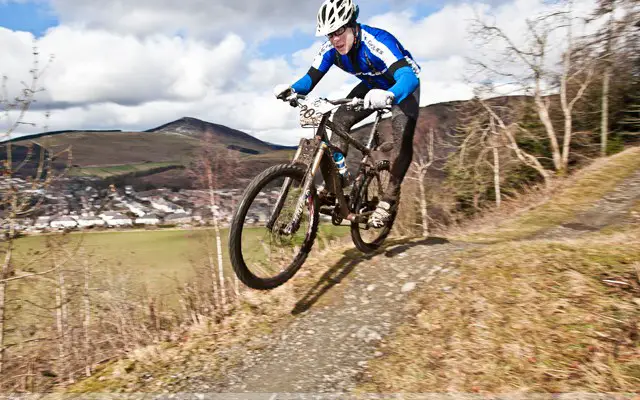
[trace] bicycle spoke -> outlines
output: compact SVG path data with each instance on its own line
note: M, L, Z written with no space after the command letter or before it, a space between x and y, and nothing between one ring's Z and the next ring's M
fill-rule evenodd
M360 194L361 198L358 201L358 212L364 215L370 215L375 209L382 198L390 179L390 173L387 169L383 169L368 177ZM370 252L378 248L390 232L390 227L374 228L369 226L365 223L352 224L351 234L354 242L359 249L364 252Z
M299 252L307 234L310 222L308 203L302 210L302 214L295 222L296 207L303 192L300 180L290 180L288 190L284 191L285 197L279 198L284 192L280 189L285 182L285 176L271 183L256 196L256 200L250 205L247 214L254 217L252 225L245 224L242 234L241 247L247 269L257 277L266 278L275 276L286 270L293 262ZM273 221L269 229L266 224L269 220ZM258 216L258 222L255 222L255 216Z

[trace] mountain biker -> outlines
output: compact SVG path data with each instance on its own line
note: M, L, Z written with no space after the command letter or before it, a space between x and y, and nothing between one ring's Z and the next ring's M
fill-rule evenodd
M397 206L401 184L411 163L413 152L413 139L419 111L420 84L418 77L420 69L410 54L393 35L383 30L358 23L359 7L354 4L352 0L325 0L318 11L316 36L327 36L328 40L322 45L307 74L291 85L279 85L273 90L277 98L284 99L294 92L305 95L311 91L334 64L362 81L348 94L348 98L364 98L364 110L356 111L342 105L331 117L331 128L347 135L353 125L361 121L378 109L386 108L391 103L393 139L396 157L392 160L390 181L381 200L369 219L369 225L380 229L390 220L393 207ZM335 134L331 139L331 145L346 156L349 144Z

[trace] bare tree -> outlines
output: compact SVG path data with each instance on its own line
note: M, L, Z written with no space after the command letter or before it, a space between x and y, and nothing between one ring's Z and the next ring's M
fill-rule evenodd
M629 41L638 40L633 33L635 25L640 17L640 8L635 0L598 0L596 9L588 20L590 23L599 22L603 17L607 19L603 26L587 39L586 46L594 49L601 54L600 59L603 65L601 95L601 118L600 122L601 138L601 156L606 156L608 139L610 134L611 94L611 85L614 73L616 60L625 47L629 45Z
M69 161L71 156L70 150L53 155L45 149L32 143L27 146L22 159L14 155L13 135L21 125L36 125L25 120L27 113L36 99L36 95L43 90L39 82L47 67L41 70L38 49L33 47L33 64L30 70L30 83L23 83L19 96L10 96L8 89L9 76L2 76L2 89L0 93L0 106L3 110L2 118L6 124L6 128L0 136L2 155L0 174L0 208L3 212L0 216L0 224L2 231L3 259L0 268L0 374L2 374L5 363L6 345L5 341L6 323L7 286L10 282L50 273L53 269L36 273L28 273L17 270L14 260L15 241L19 229L18 220L31 214L40 207L44 199L44 193L58 176L53 167L53 161L66 153Z
M501 173L500 165L501 167L499 151L502 146L502 141L493 116L490 121L491 136L488 145L492 152L493 162L491 165L493 172L493 177L496 207L500 208L502 199L501 186Z
M208 258L211 274L214 294L217 290L220 297L219 303L221 311L225 312L228 301L227 296L228 291L226 283L224 265L219 217L221 205L216 197L216 190L221 189L225 183L229 183L238 172L239 162L237 155L231 151L216 144L212 132L207 131L204 135L199 153L190 167L191 174L195 177L198 182L199 186L207 189L209 198L209 205L214 232L216 246L217 274L215 270L211 248L207 245ZM237 280L234 280L234 289L237 299L239 289ZM215 278L216 274L218 278L217 285Z
M420 195L417 200L419 204L421 215L421 220L422 236L427 238L430 234L427 195L425 185L425 180L430 169L435 161L434 150L434 145L436 133L435 128L431 128L427 131L425 140L421 141L414 145L414 151L413 160L411 166L411 171L413 176L409 176L408 178L416 181L418 185Z
M606 41L604 59L605 66L602 85L601 127L601 156L607 156L607 145L609 134L609 93L612 70L612 59L611 54L615 38L614 34L615 30L615 0L613 0L606 2L610 5L609 18L606 30Z
M577 68L574 67L573 57L576 52L574 48L572 6L573 2L569 1L569 10L566 15L566 49L563 56L563 66L560 79L560 93L561 105L564 116L564 136L562 154L562 167L561 172L566 172L568 170L570 147L573 134L573 110L576 103L581 99L592 80L596 64L593 60L583 57L582 65ZM578 85L578 89L571 99L569 99L569 84L573 81L582 77Z
M83 301L83 312L84 316L83 321L83 334L84 338L83 342L84 360L85 375L88 377L91 376L92 371L91 342L92 344L91 331L91 315L92 309L90 292L91 272L91 266L88 260L83 256L83 291L82 295Z
M52 253L52 268L57 270L57 279L55 291L55 302L56 326L58 337L58 376L64 376L71 371L67 371L68 360L67 356L69 347L67 334L68 318L68 302L65 278L65 273L63 269L58 267L58 261L54 250Z
M486 191L492 181L496 207L501 207L502 195L501 183L502 179L502 158L507 157L504 153L509 151L508 143L506 143L506 136L493 114L486 109L490 108L496 116L513 112L508 106L493 104L494 102L474 98L459 109L459 123L457 129L462 139L456 157L457 169L464 172L470 179L473 187L473 205L475 209L479 209L479 202L481 194ZM486 170L488 165L490 173Z
M473 63L480 68L483 73L495 76L501 82L507 81L532 94L539 119L544 127L551 152L554 170L561 174L567 173L572 135L572 112L575 105L582 97L593 77L594 63L583 61L579 68L575 68L573 61L575 50L573 45L572 20L572 3L568 2L568 10L554 13L532 20L526 21L529 40L525 44L519 45L502 28L478 19L473 34L488 43L499 41L505 45L504 59L493 62L474 60ZM566 32L561 72L558 77L548 68L551 33L560 28L565 28ZM561 81L558 90L564 118L563 142L561 147L560 135L554 126L550 113L553 91L550 91L557 77ZM522 68L526 69L526 74L502 69L502 65L509 64L508 60L516 60L516 69ZM578 89L574 93L569 89L577 82Z

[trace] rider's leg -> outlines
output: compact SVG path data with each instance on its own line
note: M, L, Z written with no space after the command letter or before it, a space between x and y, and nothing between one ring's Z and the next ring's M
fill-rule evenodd
M395 206L399 199L400 190L402 182L410 166L413 155L413 140L419 112L419 87L415 92L401 103L393 107L392 112L392 130L394 145L392 157L390 180L383 197L369 220L369 224L377 228L384 226L391 216L392 212L391 209Z
M336 110L329 118L331 128L328 130L332 133L330 140L331 145L336 149L333 150L338 150L346 156L348 152L348 144L340 137L336 134L333 134L333 130L343 134L348 134L350 131L352 126L369 116L374 112L371 110L366 110L356 111L349 107L343 105ZM347 96L347 98L363 98L368 92L370 90L364 82L360 82Z
M341 151L346 158L348 151L348 144L340 137L332 132L337 131L344 134L348 134L352 126L361 121L373 113L373 110L368 110L356 111L346 106L341 106L331 116L329 120L331 128L329 128L327 134L330 135L330 143L334 151ZM328 191L335 192L334 188L333 175L328 173L329 169L328 163L334 161L328 156L322 158L321 171ZM347 96L347 98L363 98L370 89L363 83L359 83ZM324 132L318 132L322 137Z
M391 175L389 184L382 199L392 203L397 201L399 195L402 182L411 164L413 155L413 140L419 112L419 100L420 92L419 87L415 92L401 103L393 107L391 120L394 145L394 149L391 166Z

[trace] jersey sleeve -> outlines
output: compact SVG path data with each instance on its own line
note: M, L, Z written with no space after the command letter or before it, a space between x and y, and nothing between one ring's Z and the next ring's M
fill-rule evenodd
M333 51L335 51L330 42L325 42L314 59L312 64L307 74L293 84L292 87L296 92L305 95L312 91L333 64L334 56Z
M394 74L394 78L396 82L389 90L394 94L394 104L399 104L412 94L416 90L420 83L418 78L410 66L405 66L404 67L397 69Z
M319 71L320 73L325 74L330 68L333 64L335 55L334 52L336 51L330 41L328 41L323 44L318 53L314 59L311 67Z

